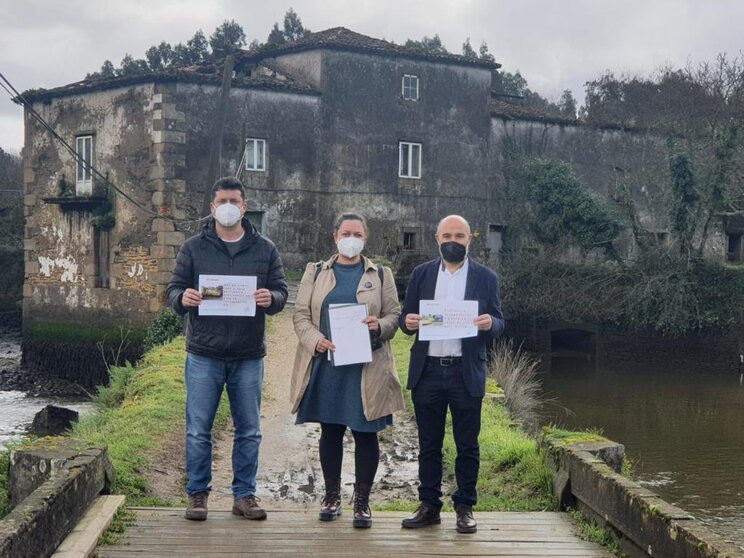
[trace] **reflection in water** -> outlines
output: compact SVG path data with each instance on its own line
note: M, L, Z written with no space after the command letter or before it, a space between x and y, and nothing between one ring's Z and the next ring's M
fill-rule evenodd
M25 434L36 413L49 404L70 408L78 412L83 416L93 408L93 404L89 400L31 397L22 392L16 391L0 391L0 450L4 449L4 444Z
M744 387L740 386L739 375L713 375L696 373L694 367L686 370L655 368L606 367L595 370L587 360L553 359L550 373L542 376L545 396L555 399L561 408L553 407L547 420L570 429L600 427L606 437L626 445L626 454L632 460L635 478L668 501L688 511L737 544L744 547L744 416Z

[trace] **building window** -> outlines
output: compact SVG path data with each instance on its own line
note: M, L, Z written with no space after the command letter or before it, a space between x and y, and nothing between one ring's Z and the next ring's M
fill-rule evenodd
M246 138L246 142L244 158L245 158L245 170L262 172L266 170L265 159L266 158L265 139Z
M76 152L77 156L76 165L76 195L80 196L92 194L92 179L91 166L93 162L93 147L92 143L93 137L91 134L86 136L80 136L76 137Z
M405 100L418 101L419 97L419 81L417 75L404 74L402 80L402 95Z
M415 101L419 101L419 80L417 76L409 74L404 74L402 80L402 95L405 100Z
M727 261L732 262L742 262L743 258L742 249L742 238L744 235L741 233L727 233Z
M421 152L422 144L418 143L404 142L399 142L399 177L410 178L421 178Z
M416 250L416 232L403 231L403 250Z

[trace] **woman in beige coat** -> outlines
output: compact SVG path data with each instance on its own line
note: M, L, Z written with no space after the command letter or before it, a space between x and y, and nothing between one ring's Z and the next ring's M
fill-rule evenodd
M392 413L405 407L390 343L397 329L400 310L394 278L389 268L381 268L360 254L368 236L365 219L358 214L347 213L340 216L335 226L334 235L338 253L326 262L308 264L301 282L295 306L294 325L299 340L291 384L291 399L297 423L316 422L321 424L319 451L326 489L319 517L323 521L335 520L341 513L341 469L343 453L343 438L347 428L351 429L355 442L354 527L366 528L371 526L369 495L379 461L378 432L392 423ZM364 320L370 331L373 361L365 364L334 366L326 353L336 349L328 337L327 309L329 304L365 303L369 314Z

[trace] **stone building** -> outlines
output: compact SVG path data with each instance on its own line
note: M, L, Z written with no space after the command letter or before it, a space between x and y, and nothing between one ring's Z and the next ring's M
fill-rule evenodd
M332 222L338 212L354 208L367 216L370 228L369 252L395 260L402 268L433 253L435 225L440 217L454 212L466 216L480 235L481 247L494 265L511 220L503 192L509 177L503 160L505 144L518 145L525 153L555 156L572 162L583 179L599 193L609 194L620 176L632 176L645 227L664 235L667 216L655 208L664 184L668 183L668 165L661 140L651 136L579 126L575 121L550 119L523 111L494 99L491 89L499 64L455 55L430 55L336 27L267 52L237 52L221 145L213 145L220 108L222 73L218 66L84 81L53 89L27 92L25 96L40 115L78 153L122 192L115 192L83 166L27 112L24 157L25 213L24 355L28 365L44 366L66 350L56 372L92 385L102 379L99 350L133 352L144 329L164 303L164 293L179 245L198 230L202 198L214 179L210 167L222 175L239 175L247 188L251 220L276 243L289 269L330 254ZM726 240L722 230L711 247L723 254ZM218 164L210 166L210 154L219 153Z

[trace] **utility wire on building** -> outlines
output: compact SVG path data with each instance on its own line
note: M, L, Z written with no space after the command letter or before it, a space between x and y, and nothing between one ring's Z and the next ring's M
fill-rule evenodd
M27 100L16 89L8 79L0 71L0 84L11 97L13 101L23 106L70 154L75 161L113 191L124 198L142 211L157 218L166 220L177 224L186 225L200 222L208 219L211 215L192 220L187 220L177 219L154 211L142 205L125 192L111 182L107 177L97 170L93 164L80 157L76 151L67 141L58 134L51 125L46 122L42 116L38 114Z

